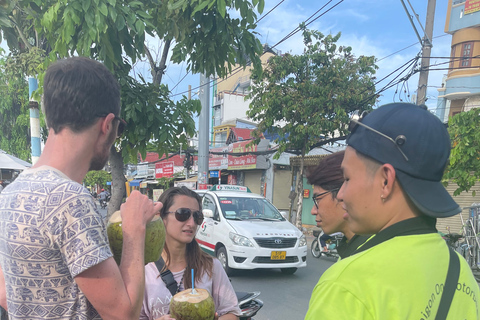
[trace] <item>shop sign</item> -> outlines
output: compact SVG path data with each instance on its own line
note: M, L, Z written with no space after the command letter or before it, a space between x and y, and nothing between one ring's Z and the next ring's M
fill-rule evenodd
M218 178L219 176L219 171L217 170L213 170L215 171L211 171L209 172L210 178Z
M162 178L163 177L169 177L173 176L174 170L174 162L172 161L168 161L170 162L160 162L155 164L155 178L158 179Z
M480 0L467 0L465 3L464 15L469 14L479 11L480 11Z
M238 156L228 155L228 170L235 170L242 169L240 170L251 169L255 169L257 161L257 156L248 154L246 155ZM228 153L240 153L253 152L257 151L257 145L250 142L252 141L241 141L243 142L238 142L228 145Z
M226 154L210 154L209 161L209 168L212 169L218 170L227 169L228 165L228 159ZM208 151L212 152L223 152L227 153L228 149L227 147L223 147L219 148L213 148Z

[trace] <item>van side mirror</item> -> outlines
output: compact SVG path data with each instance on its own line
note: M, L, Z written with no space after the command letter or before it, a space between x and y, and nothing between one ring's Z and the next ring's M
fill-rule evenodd
M213 218L213 211L210 209L203 209L202 212L204 216L205 217L209 218Z
M285 211L280 211L280 212L283 217L283 218L288 219L288 213Z

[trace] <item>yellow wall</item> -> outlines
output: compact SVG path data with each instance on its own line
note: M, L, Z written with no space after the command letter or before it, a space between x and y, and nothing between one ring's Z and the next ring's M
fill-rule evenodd
M454 45L456 51L451 53L455 57L461 57L462 53L462 43L473 41L473 46L472 57L479 56L480 54L480 26L475 28L466 28L458 31L453 35L452 40L452 49ZM460 68L461 62L461 59L456 59L453 63L453 68L459 68L461 69L454 69L449 71L448 77L469 75L476 74L480 74L480 68L464 68ZM471 67L480 67L480 59L474 58L471 62Z
M218 80L217 90L218 94L224 91L232 91L237 82L238 79L244 77L249 79L250 77L252 66L247 66L243 71L243 69L239 72L231 76L227 76L227 78L226 79ZM261 60L263 65L265 66L268 59L274 55L273 53L267 52L261 56ZM233 70L237 69L239 66L237 65L233 67Z
M449 119L455 113L460 112L463 110L464 102L465 104L465 99L458 99L456 100L451 100L450 110L449 115Z

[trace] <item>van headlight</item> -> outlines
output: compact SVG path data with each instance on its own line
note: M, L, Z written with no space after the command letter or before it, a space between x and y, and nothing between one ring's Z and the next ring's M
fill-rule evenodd
M307 243L305 235L302 235L299 240L299 247L306 246L307 244Z
M230 238L235 245L251 247L253 247L253 245L251 241L246 237L230 232L229 235Z

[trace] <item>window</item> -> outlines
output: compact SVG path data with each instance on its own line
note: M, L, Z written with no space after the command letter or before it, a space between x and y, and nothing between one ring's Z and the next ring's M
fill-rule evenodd
M471 65L471 59L473 48L473 42L467 42L462 45L461 60L460 67L470 67Z
M453 70L454 66L454 62L456 61L455 55L456 45L453 45L451 50L450 61L450 62L449 66L450 70Z
M211 210L213 214L213 219L215 220L219 220L218 212L214 201L209 195L205 195L203 198L202 203L202 208Z

